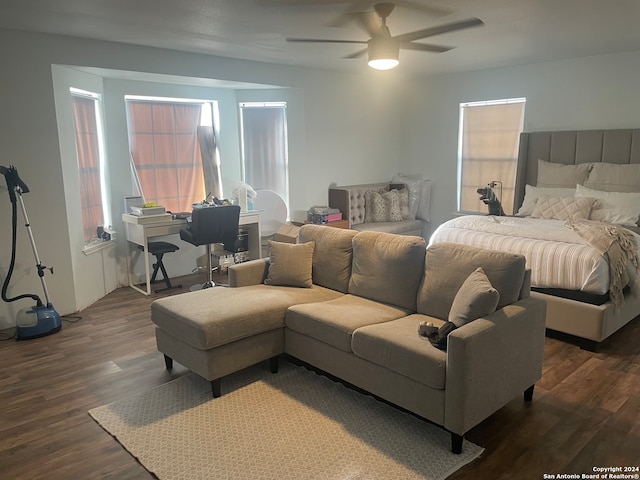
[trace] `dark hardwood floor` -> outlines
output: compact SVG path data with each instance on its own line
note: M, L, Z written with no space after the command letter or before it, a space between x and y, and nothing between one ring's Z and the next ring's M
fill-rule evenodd
M158 385L189 372L176 363L172 372L165 371L162 355L156 351L153 327L149 317L149 305L156 298L181 292L177 290L146 297L126 286L113 292L79 314L82 318L72 323L65 320L59 333L38 339L0 341L0 479L149 479L153 477L87 414L88 410ZM640 320L636 319L607 341L598 353L591 353L557 339L546 338L544 374L536 386L533 403L527 404L519 397L468 433L467 438L487 449L481 457L452 475L451 479L497 480L504 479L542 479L544 474L573 473L590 475L597 466L640 466ZM198 276L175 279L186 287L198 281Z

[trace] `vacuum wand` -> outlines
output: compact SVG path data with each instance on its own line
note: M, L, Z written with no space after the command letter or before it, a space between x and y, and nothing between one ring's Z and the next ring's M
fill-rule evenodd
M42 265L41 261L38 254L35 242L29 221L22 196L22 191L20 187L17 187L16 190L23 215L33 252L36 262L36 267L38 271L38 275L40 279L44 293L47 306L51 303L50 300L48 289L44 280L44 270L48 268L48 267ZM53 268L49 267L50 272L53 274Z

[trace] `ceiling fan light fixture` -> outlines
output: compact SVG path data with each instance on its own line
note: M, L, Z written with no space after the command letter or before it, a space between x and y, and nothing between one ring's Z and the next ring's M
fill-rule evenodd
M388 70L396 67L399 63L399 50L400 48L399 41L393 38L372 38L368 43L368 65L373 68L379 70Z

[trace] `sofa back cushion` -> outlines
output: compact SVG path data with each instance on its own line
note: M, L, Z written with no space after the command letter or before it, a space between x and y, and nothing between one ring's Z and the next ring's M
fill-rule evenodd
M351 274L352 258L352 239L357 235L356 231L325 226L308 224L301 227L299 231L298 243L315 242L312 264L312 273L313 283L328 288L342 292L347 293Z
M398 235L381 232L368 231L359 233L353 238L353 260L351 276L348 289L349 293L415 311L417 291L422 277L426 245L423 238L415 236Z
M447 320L456 294L469 275L479 267L483 269L492 286L498 291L499 295L497 310L520 299L522 286L525 278L525 256L450 243L439 243L430 246L427 250L425 259L423 280L418 293L417 304L417 311L423 314Z

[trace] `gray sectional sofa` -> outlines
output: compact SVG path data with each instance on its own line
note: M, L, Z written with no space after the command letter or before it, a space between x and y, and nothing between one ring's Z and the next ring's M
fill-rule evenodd
M529 297L529 276L521 256L451 244L437 244L427 250L423 238L376 232L361 232L307 224L300 229L299 244L272 244L272 257L229 267L230 288L214 288L158 299L151 304L151 319L155 323L158 350L164 353L167 369L176 361L211 381L214 397L221 394L221 379L226 375L267 359L271 361L272 371L277 371L277 357L285 353L444 427L452 433L452 451L460 453L464 434L524 391L530 401L534 383L541 377L545 329L545 302ZM477 268L481 266L499 297L493 311L450 332L446 351L435 347L417 332L421 321L429 321L438 327L446 322L463 284Z

